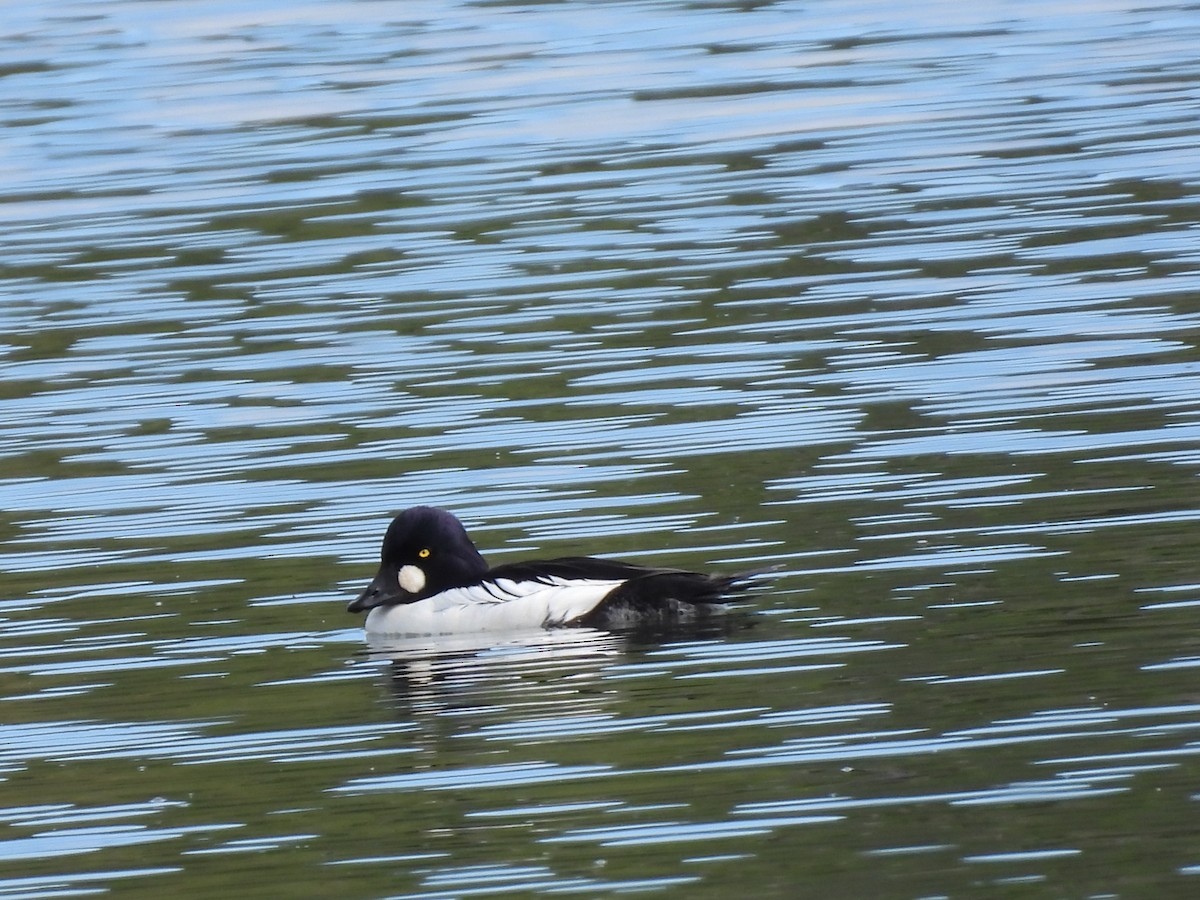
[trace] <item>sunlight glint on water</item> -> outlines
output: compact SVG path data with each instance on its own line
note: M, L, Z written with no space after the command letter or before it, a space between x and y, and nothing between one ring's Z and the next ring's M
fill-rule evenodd
M1117 4L793 4L341 2L176 4L151 1L6 8L0 202L0 780L0 896L212 896L220 892L422 898L530 894L731 896L1188 896L1200 865L1193 838L1198 778L1196 477L1200 455L1196 164L1199 18L1192 7ZM588 553L760 576L724 628L663 636L583 631L367 641L344 605L368 579L390 514L418 502L452 508L491 560Z

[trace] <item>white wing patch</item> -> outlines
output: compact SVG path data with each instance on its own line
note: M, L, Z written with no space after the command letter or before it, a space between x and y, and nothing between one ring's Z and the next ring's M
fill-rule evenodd
M574 579L548 577L538 580L518 582L504 579L448 590L418 602L375 608L369 612L365 624L367 632L378 634L438 634L554 627L576 619L593 609L624 580Z

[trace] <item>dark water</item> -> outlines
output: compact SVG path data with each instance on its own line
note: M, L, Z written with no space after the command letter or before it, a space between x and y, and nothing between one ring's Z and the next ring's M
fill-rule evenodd
M694 897L1192 897L1200 887L1200 352L1200 6L1107 3L460 3L408 2L7 4L0 50L0 896L470 897L647 893ZM650 640L586 631L369 646L344 604L368 579L389 514L420 502L459 512L491 558L589 553L771 575L727 631Z

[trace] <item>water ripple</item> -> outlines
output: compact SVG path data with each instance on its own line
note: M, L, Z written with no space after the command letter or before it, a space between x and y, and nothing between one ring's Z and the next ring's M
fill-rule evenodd
M227 890L420 897L655 892L925 896L1013 891L1174 894L1196 865L1190 835L1197 781L1195 476L1200 467L1196 290L1198 18L1190 5L971 5L790 4L463 4L449 0L121 5L71 2L6 8L0 329L0 701L0 755L12 832L0 850L0 896L61 896L138 889L205 897ZM419 502L454 509L491 561L585 553L764 575L721 629L657 636L580 632L366 642L344 605L371 575L389 516Z

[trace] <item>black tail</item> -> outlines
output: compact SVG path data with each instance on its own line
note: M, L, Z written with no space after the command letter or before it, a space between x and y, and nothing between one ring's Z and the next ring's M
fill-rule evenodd
M742 576L713 576L683 571L657 571L631 578L607 596L598 606L571 624L606 629L669 625L694 622L723 612L732 594L747 587Z

